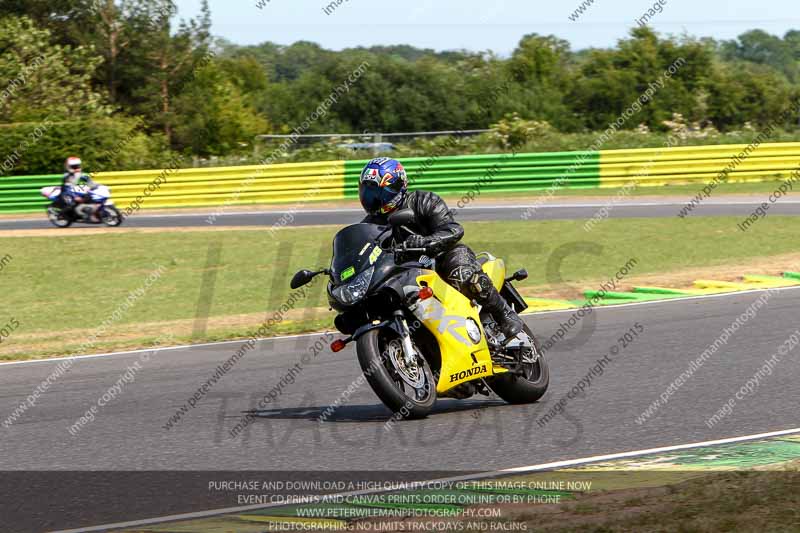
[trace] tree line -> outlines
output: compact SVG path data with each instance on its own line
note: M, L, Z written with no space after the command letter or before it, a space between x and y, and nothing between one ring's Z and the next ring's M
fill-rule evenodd
M651 97L621 124L624 131L666 131L677 116L692 128L723 133L772 126L794 133L800 117L784 113L800 95L800 31L790 31L781 38L756 29L729 41L660 35L647 27L637 27L612 48L573 50L568 42L553 35L527 34L507 58L489 52L437 51L406 46L377 46L331 51L307 40L284 46L270 42L246 47L213 37L209 7L204 0L199 17L181 19L173 0L0 0L0 155L14 154L12 174L53 172L68 153L79 153L98 170L158 166L176 153L193 158L247 158L253 156L255 135L267 133L291 134L362 64L370 65L325 114L314 119L303 133L401 132L431 130L510 129L520 122L531 135L543 127L551 134L576 135L605 131L647 93ZM47 134L32 142L32 135L47 120ZM682 65L663 82L665 72L680 59Z

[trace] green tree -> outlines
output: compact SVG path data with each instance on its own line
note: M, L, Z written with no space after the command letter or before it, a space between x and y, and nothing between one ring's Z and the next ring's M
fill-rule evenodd
M797 62L800 50L797 46L798 40L796 32L787 32L785 40L761 30L751 30L740 35L736 40L722 42L721 49L724 57L730 61L740 60L765 65L769 65L782 72L791 80L796 81L800 78L800 69Z
M709 118L721 129L730 129L748 122L763 126L773 122L786 110L790 108L793 91L783 74L768 66L741 61L733 63L721 63L716 65L709 88ZM782 126L789 126L798 119L795 117L778 124Z
M116 73L120 88L125 87L125 93L119 96L118 101L129 112L145 116L150 129L160 129L170 144L174 127L179 121L172 108L173 98L180 92L187 81L192 79L192 71L208 62L210 37L210 14L206 0L203 0L202 14L197 18L173 24L178 10L173 0L131 0L127 20L130 43L119 56L119 64L125 66Z
M502 110L518 112L523 118L545 120L563 129L574 129L576 125L570 107L566 101L566 97L575 82L575 76L569 43L552 35L546 36L531 34L522 38L506 66L509 79L513 81L510 97L514 104L511 109Z
M200 156L224 156L250 147L254 136L267 130L267 122L256 115L251 107L247 105L238 88L226 73L212 64L197 70L194 76L174 102L174 113L182 118L175 128L174 143L178 148Z
M27 17L38 27L49 32L52 43L64 46L82 46L88 43L87 37L92 33L97 19L94 4L95 0L0 0L0 15L5 16L12 16Z
M100 61L89 47L72 47L52 44L50 31L36 27L30 19L23 17L5 17L0 20L0 79L9 81L0 98L0 122L31 122L49 117L53 121L106 116L112 112L102 91L93 90L91 80Z
M695 119L697 98L704 90L713 61L713 54L708 45L691 39L680 42L673 39L661 39L648 27L632 29L630 38L621 40L616 49L591 51L581 64L579 77L573 85L569 99L576 114L582 117L585 126L591 130L603 130L614 122L654 84L658 87L654 95L641 109L627 119L624 128L631 129L643 123L651 127L658 127L675 112ZM671 65L676 72L668 77L665 73Z

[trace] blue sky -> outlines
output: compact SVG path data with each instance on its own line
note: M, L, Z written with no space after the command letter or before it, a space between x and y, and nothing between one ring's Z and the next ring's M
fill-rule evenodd
M322 11L332 0L210 0L215 34L239 44L255 44L266 41L288 44L300 40L310 40L331 49L380 44L409 44L441 50L451 49L490 50L506 56L526 33L554 34L571 42L574 49L596 46L612 46L654 4L656 0L595 0L575 23L569 17L584 0L362 0L346 0L329 16ZM789 28L800 28L800 16L795 2L787 0L660 0L664 5L651 24L660 32L668 34L686 33L723 39L732 38L749 29L758 28L781 35ZM182 17L197 14L200 0L177 0ZM261 10L255 4L260 1L266 5Z

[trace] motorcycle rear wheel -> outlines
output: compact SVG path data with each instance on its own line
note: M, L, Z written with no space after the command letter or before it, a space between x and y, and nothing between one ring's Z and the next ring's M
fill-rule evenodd
M399 336L391 329L375 329L366 333L358 339L356 349L360 365L367 381L384 404L395 414L394 418L413 419L426 417L436 402L436 383L428 362L420 355L417 360L415 369L398 369L392 359L390 351L394 350L395 359L402 358L402 347ZM406 376L421 382L421 387L415 388L403 379L400 372L407 372Z
M47 212L49 221L55 226L61 228L67 228L72 224L73 220L69 217L64 214L64 211L55 207L48 207Z
M535 362L524 365L524 375L505 373L486 380L492 390L502 399L511 404L523 404L537 402L546 392L549 385L549 367L539 344L529 327L525 325L524 330L531 340L538 357Z

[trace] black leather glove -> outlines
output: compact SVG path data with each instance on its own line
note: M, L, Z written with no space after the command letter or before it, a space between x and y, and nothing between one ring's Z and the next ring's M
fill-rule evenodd
M420 235L411 235L403 243L405 248L412 249L417 249L426 248L430 243L430 238Z

